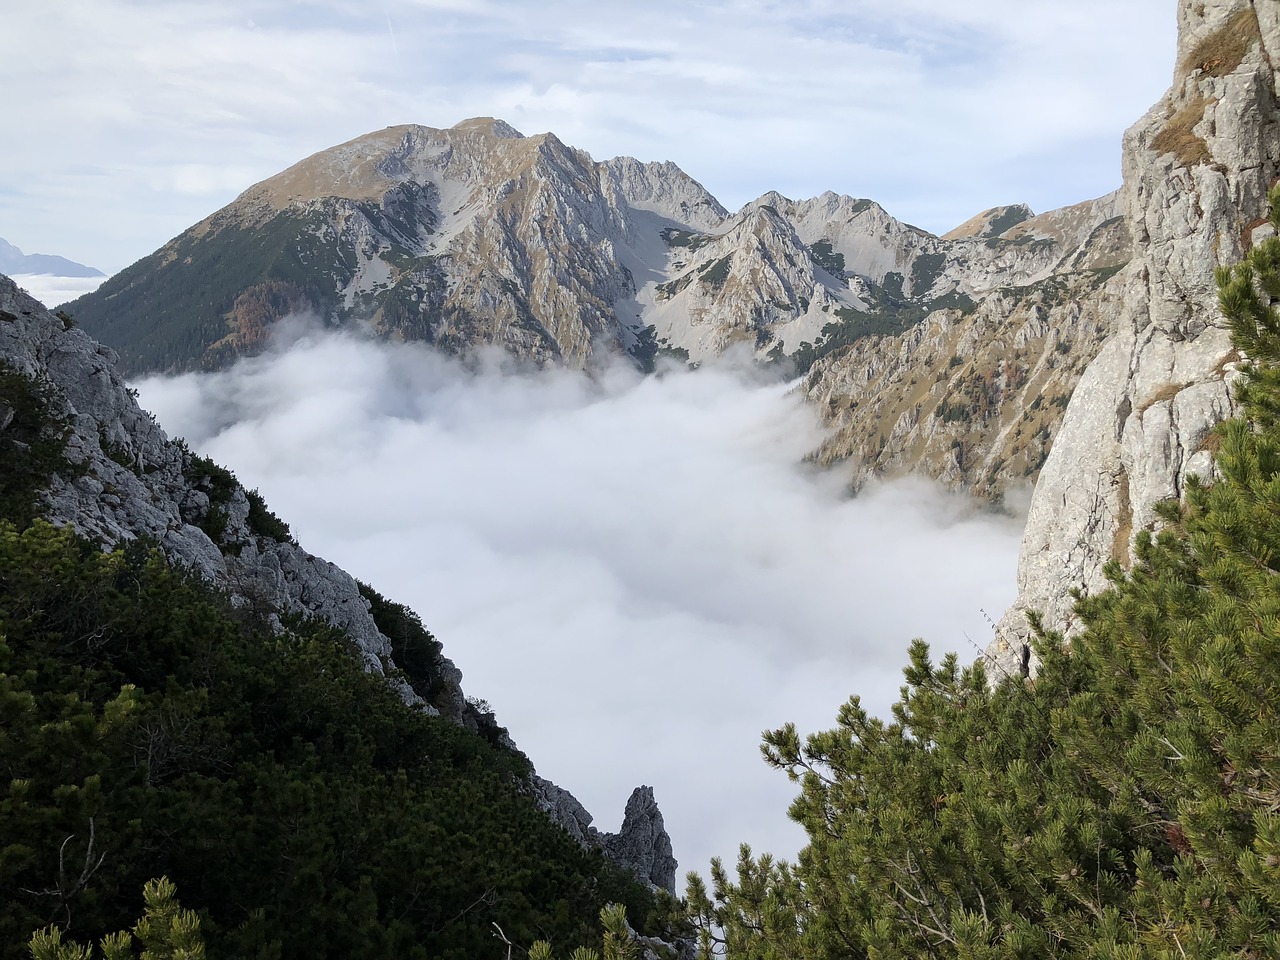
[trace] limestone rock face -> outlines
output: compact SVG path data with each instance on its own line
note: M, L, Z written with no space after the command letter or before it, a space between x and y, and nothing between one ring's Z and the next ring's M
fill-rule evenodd
M1033 286L996 290L970 311L939 310L899 337L867 338L816 364L800 388L833 429L815 455L820 462L845 468L855 490L873 477L921 474L995 502L1033 482L1056 438L1062 414L1080 376L1110 330L1123 283L1103 270L1062 273Z
M672 850L672 845L651 787L642 785L635 789L628 800L622 825L618 834L601 834L602 846L611 859L630 870L644 882L674 893L677 863Z
M1041 611L1049 627L1071 632L1075 627L1070 590L1095 591L1104 585L1103 564L1113 558L1128 564L1136 532L1154 525L1156 502L1180 495L1188 475L1212 476L1213 465L1206 441L1213 424L1234 412L1228 387L1240 360L1219 323L1213 269L1240 259L1252 242L1252 231L1266 216L1266 192L1280 173L1280 125L1274 57L1280 53L1280 12L1276 4L1243 0L1183 0L1179 4L1179 51L1173 85L1162 100L1125 134L1124 183L1120 198L1136 244L1111 335L1080 379L1034 493L1019 563L1019 597L1002 621L989 653L1010 672L1025 660L1026 610Z
M352 576L296 546L255 532L249 522L249 505L245 490L236 484L222 510L227 521L216 543L199 525L215 507L192 473L192 454L170 441L151 416L139 408L116 368L114 354L77 328L70 329L6 278L0 278L0 360L12 369L49 382L63 402L71 430L65 453L79 475L72 479L55 476L46 497L45 517L57 525L69 524L109 549L141 536L154 539L167 554L231 595L233 604L246 609L320 616L347 632L369 670L381 674L393 666L389 641L380 634ZM405 700L418 700L407 687L401 688ZM457 669L449 662L446 668L452 677Z
M539 807L558 823L576 840L583 846L600 846L599 833L592 825L592 816L578 800L567 791L548 780L535 775L531 779L532 792Z
M873 201L829 194L798 202L769 192L708 232L666 234L671 251L665 274L669 279L637 292L641 322L654 326L660 344L685 351L692 360L706 361L743 342L760 356L784 357L816 351L819 355L872 334L900 334L935 309L968 308L1000 288L1029 286L1062 273L1110 267L1128 256L1128 240L1113 195L1035 217L1025 205L989 211L941 238L897 220Z
M801 389L833 431L815 455L824 464L843 464L855 489L872 477L917 473L993 501L1034 482L1055 437L1065 405L1080 376L1110 330L1122 281L1115 277L1131 257L1132 236L1113 194L1035 217L1024 204L985 211L941 238L894 228L878 207L848 207L843 234L824 233L834 247L847 251L866 287L898 280L902 273L885 272L891 264L906 264L912 301L897 307L904 328L899 334L888 324L879 336L861 336L816 358ZM804 231L832 220L830 206L816 221L811 206L797 217ZM870 242L854 242L858 217L871 217ZM864 323L884 308L883 302L853 322Z

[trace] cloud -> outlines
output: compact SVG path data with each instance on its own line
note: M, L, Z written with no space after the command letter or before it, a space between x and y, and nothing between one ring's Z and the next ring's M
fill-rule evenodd
M132 0L19 0L5 13L9 52L0 67L10 125L25 132L0 158L0 182L24 185L19 196L0 196L0 219L19 246L51 250L114 270L147 253L250 186L314 152L377 128L407 122L446 127L468 116L500 115L528 134L549 130L600 159L621 154L677 162L733 209L772 188L797 199L830 190L875 198L899 216L939 232L996 203L1027 201L1040 210L1097 196L1119 185L1119 135L1162 93L1172 68L1175 28L1168 0L1049 2L907 0L899 4L797 0L791 3L664 0L630 4L441 0L284 3L264 1L138 3ZM86 157L110 173L108 184L75 170Z
M44 274L16 274L11 277L22 289L51 309L66 303L94 290L105 281L106 277L62 277Z
M804 837L784 816L795 789L758 757L760 732L794 720L803 731L829 728L839 704L857 692L881 715L896 696L907 644L918 635L969 660L990 632L982 610L997 614L1012 599L1019 529L1013 520L973 514L966 504L920 482L886 485L849 500L839 478L800 465L820 437L812 412L781 386L720 368L645 378L618 367L591 379L576 373L512 374L491 364L474 371L415 345L386 346L352 336L303 330L296 342L223 373L141 381L141 399L167 429L231 468L291 524L301 543L417 610L464 672L467 693L487 698L541 773L576 793L605 829L617 829L628 792L639 782L654 785L683 868L705 870L712 854L733 858L739 842L793 857Z

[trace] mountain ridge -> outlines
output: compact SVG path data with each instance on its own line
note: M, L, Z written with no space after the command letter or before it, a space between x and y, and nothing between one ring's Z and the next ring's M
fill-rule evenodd
M237 199L69 307L86 328L120 351L130 373L218 366L261 345L261 326L304 304L333 323L361 322L384 337L428 341L451 351L493 344L535 364L589 367L611 354L629 353L645 365L660 346L702 362L743 341L763 360L822 350L836 328L851 336L905 328L936 308L962 306L1002 284L1025 284L1044 277L1078 250L1088 233L1042 214L1015 236L1013 220L993 224L987 235L946 240L891 218L876 202L828 194L798 202L771 191L731 213L673 163L644 163L625 157L597 162L548 133L525 137L501 120L476 117L444 130L412 124L386 128L324 150L245 190ZM1106 219L1107 199L1073 207L1090 230ZM250 310L236 304L241 295L258 302Z
M57 255L41 254L26 254L16 246L0 238L0 274L10 275L17 274L43 275L76 278L105 277L104 273L97 269Z

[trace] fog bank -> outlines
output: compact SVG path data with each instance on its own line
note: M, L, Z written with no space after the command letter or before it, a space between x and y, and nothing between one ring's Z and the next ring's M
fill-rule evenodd
M728 370L673 371L649 379L618 367L591 379L576 373L515 374L494 363L470 370L421 346L378 344L357 336L294 328L287 342L226 372L141 381L141 401L169 430L258 488L304 546L415 609L463 671L466 693L485 698L542 775L573 791L605 830L617 830L628 793L639 782L653 785L684 872L705 869L712 854L734 859L740 841L791 858L804 836L784 815L795 787L759 759L760 731L794 720L803 732L830 727L838 706L854 692L881 715L896 696L906 647L914 636L971 661L990 637L989 621L1013 599L1019 523L971 512L963 502L923 482L895 482L847 499L840 478L800 464L821 437L814 414L783 388Z

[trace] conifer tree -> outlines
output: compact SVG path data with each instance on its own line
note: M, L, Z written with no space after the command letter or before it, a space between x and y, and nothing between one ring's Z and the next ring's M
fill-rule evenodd
M145 912L133 928L133 934L123 931L108 935L100 941L101 960L136 960L132 942L135 936L143 948L138 960L204 960L205 950L198 917L194 911L182 909L176 897L176 887L168 878L162 877L146 884L144 891ZM51 926L33 934L29 946L32 960L96 960L93 950L69 940L63 941L61 928Z

